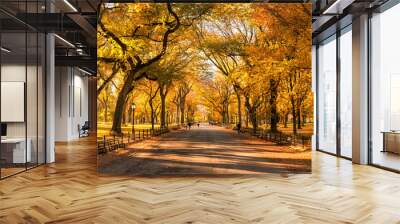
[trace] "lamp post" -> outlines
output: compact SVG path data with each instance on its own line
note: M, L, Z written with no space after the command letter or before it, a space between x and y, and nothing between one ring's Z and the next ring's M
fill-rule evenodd
M135 127L134 129L135 121L135 111L136 107L135 103L132 103L131 107L132 111L132 137L134 142L135 140Z

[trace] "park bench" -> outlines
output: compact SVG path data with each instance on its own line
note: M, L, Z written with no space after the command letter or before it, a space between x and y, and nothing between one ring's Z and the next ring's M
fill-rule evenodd
M147 129L137 130L136 134L134 135L136 136L134 141L130 139L130 134L119 136L114 136L108 137L104 136L102 137L97 139L97 150L98 154L105 154L108 152L110 152L121 148L125 148L127 144L139 141L150 138L154 136L159 136L168 132L169 132L169 128L157 128L152 131L151 129Z
M123 140L123 138L114 136L111 138L106 138L105 135L102 139L97 141L97 148L98 154L104 154L108 152L116 150L120 148L125 148L126 144Z
M297 145L301 145L305 146L311 144L311 137L307 136L299 135L285 134L281 132L273 133L275 132L270 132L266 130L262 129L257 129L256 133L254 133L252 129L248 128L242 128L240 132L247 133L258 138L277 143L277 144L282 145L288 145L292 144Z

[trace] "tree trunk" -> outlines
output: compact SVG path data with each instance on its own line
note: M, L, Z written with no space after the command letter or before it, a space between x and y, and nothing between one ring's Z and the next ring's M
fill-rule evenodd
M227 124L230 124L229 107L229 102L227 102L226 109L226 120Z
M253 108L251 108L250 113L250 117L253 128L253 134L256 134L258 125L257 120L257 115L256 110L253 106Z
M245 96L245 104L247 111L247 120L250 115L250 120L252 124L253 134L255 134L257 130L258 125L257 120L257 116L256 109L257 109L255 105L251 105L250 102L250 98L247 96Z
M301 122L301 116L302 116L300 108L298 108L297 113L297 129L302 129Z
M153 101L152 99L149 100L149 104L151 111L151 130L154 131L155 118L155 114L154 110Z
M118 97L114 113L114 115L112 129L113 134L118 135L122 134L121 130L121 126L123 113L125 106L125 99L124 99L128 94L127 90L122 90L118 96Z
M165 99L167 96L167 91L165 86L161 87L160 86L160 90L161 106L160 123L160 125L163 129L164 128L166 127L165 122L165 109L166 105L165 103Z
M134 82L144 77L145 76L137 77L134 76L142 69L153 64L162 58L166 51L168 46L168 37L172 34L176 32L180 26L179 17L172 11L172 6L168 2L167 6L169 13L172 14L175 19L176 23L172 28L168 28L165 32L163 36L162 48L160 52L155 56L150 59L148 59L146 63L141 63L134 66L132 70L126 72L127 77L125 80L122 88L118 95L116 104L114 112L114 116L113 120L112 129L111 128L112 133L119 135L122 134L121 128L122 116L124 109L125 105L125 101L129 93L133 88L132 86ZM106 32L108 36L111 36L113 40L117 42L122 48L125 54L126 49L126 45L122 44L121 40L117 36L111 32L107 30L103 23L99 22L101 29ZM128 58L132 59L131 57Z
M225 101L223 101L222 106L222 124L228 124L229 120L228 122L228 115L227 102Z
M104 107L104 123L108 122L107 121L108 107L108 106L105 102Z
M246 120L245 125L247 129L249 126L249 114L247 110L246 112Z
M176 119L175 117L176 121L177 126L180 122L179 121L179 115L180 111L179 104L178 102L176 105Z
M122 120L122 124L126 125L126 110L124 110Z
M241 107L241 97L239 91L237 87L234 87L234 90L236 94L237 100L237 107L238 113L237 111L238 120L238 124L240 124L240 126L242 122Z
M289 113L286 113L284 116L284 128L287 128L288 126Z
M221 121L220 119L221 124L224 124L225 120L225 109L224 104L222 101L221 112Z
M183 125L185 122L185 102L183 99L180 103L180 115L181 115L180 119L180 123Z
M120 135L122 134L121 127L122 118L124 109L125 109L126 100L128 96L132 89L132 85L135 79L135 75L134 74L138 72L141 68L137 68L135 71L131 71L131 74L128 74L127 79L126 79L122 88L118 95L114 113L113 122L111 132L116 135Z
M277 81L273 79L270 79L270 98L269 102L270 106L270 110L271 114L270 113L271 132L275 132L279 131L277 129L278 120L277 105L276 101L277 101L278 90Z
M294 100L291 100L292 108L292 118L293 130L293 134L297 134L297 116L295 104Z

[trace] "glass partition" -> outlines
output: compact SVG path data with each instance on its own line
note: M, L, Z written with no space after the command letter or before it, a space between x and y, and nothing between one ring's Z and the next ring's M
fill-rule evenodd
M27 59L27 49L26 47L27 37L25 32L13 32L5 33L3 32L1 36L2 55L1 60L1 115L2 135L1 144L2 166L2 177L11 175L22 171L26 169L26 165L31 162L32 151L30 147L31 143L27 141L26 109L27 71L26 61Z
M336 37L335 35L320 44L318 48L318 96L318 106L317 110L318 116L318 149L324 151L331 153L336 153L336 75Z
M44 67L45 63L45 35L24 23L13 17L13 14L7 14L0 12L0 48L1 53L0 62L0 88L1 92L0 103L1 138L0 151L0 179L29 169L45 162L45 71ZM43 1L36 1L27 3L27 1L0 2L0 7L5 7L9 10L16 10L15 14L19 16L23 16L25 12L34 13L42 9ZM6 20L6 23L1 22Z
M353 157L352 156L352 37L351 26L350 26L341 31L340 42L340 107L340 155L349 158Z

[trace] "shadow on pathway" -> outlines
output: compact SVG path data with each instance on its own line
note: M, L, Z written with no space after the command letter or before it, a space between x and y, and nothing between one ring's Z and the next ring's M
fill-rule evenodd
M287 146L279 146L272 143L250 137L237 134L233 131L218 127L203 126L199 128L193 128L190 131L182 130L170 133L164 136L129 146L127 149L122 149L99 157L98 169L100 173L119 175L146 176L182 176L205 175L225 176L249 174L282 173L306 173L311 172L311 151L297 152Z

